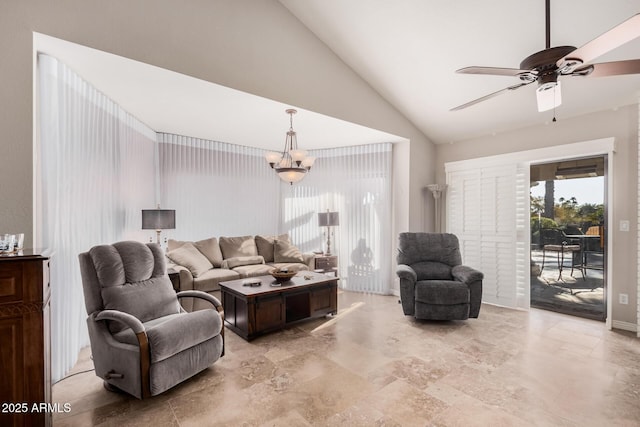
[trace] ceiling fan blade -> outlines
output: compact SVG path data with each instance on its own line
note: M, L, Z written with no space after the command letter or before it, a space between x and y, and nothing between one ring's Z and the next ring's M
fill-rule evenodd
M526 74L532 72L529 70L524 70L511 68L489 67L471 66L456 70L456 73L471 74L491 75L510 76L518 76L522 74Z
M597 77L615 76L629 74L640 74L640 59L633 60L619 61L593 64L578 68L570 75L576 76Z
M532 82L527 82L511 86L489 94L471 101L453 108L449 111L457 111L463 109L481 102L496 96L504 92L517 89L523 86L530 84Z
M608 31L566 55L555 63L562 74L570 74L577 68L614 49L640 36L640 13L635 15Z

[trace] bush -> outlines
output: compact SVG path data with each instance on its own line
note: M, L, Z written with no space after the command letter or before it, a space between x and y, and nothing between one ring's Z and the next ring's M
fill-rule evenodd
M531 216L530 221L530 226L532 234L538 232L540 227L539 228L540 222L543 229L553 229L558 228L558 224L552 219L544 217L538 218L538 216Z

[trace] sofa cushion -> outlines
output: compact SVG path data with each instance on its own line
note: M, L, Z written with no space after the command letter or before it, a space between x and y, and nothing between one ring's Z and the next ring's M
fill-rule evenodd
M229 258L224 260L222 264L222 268L229 269L234 269L235 267L248 265L265 264L263 256L258 255L256 256L249 256Z
M274 243L274 262L279 263L304 263L304 259L301 253L296 246L286 241L276 239Z
M295 262L297 263L269 263L273 268L281 270L282 269L286 269L289 271L293 271L297 272L301 271L305 271L309 270L309 269L308 265L301 263Z
M268 264L255 264L253 265L249 265L234 267L233 271L238 273L242 278L269 275L273 267Z
M238 279L241 277L239 273L232 270L219 268L215 268L207 271L193 281L193 289L206 292L215 291L220 290L219 283L225 281Z
M186 241L175 240L173 239L168 239L167 244L167 252L173 251L186 243Z
M278 236L265 236L259 235L255 236L255 241L257 248L258 254L263 256L266 263L274 262L274 243L276 239L284 241L290 242L289 234L282 234Z
M432 261L423 261L411 265L417 276L417 280L452 280L451 267L448 265L443 263Z
M215 267L221 267L223 259L222 253L219 245L218 240L214 237L207 239L198 241L193 244L211 263Z
M214 267L220 267L223 259L218 240L214 237L208 239L192 242L195 247L209 260ZM167 251L170 252L184 245L188 241L184 241L169 239L167 243Z
M255 241L253 236L241 236L237 237L220 237L219 242L220 248L224 259L246 256L257 256L258 253Z
M166 254L172 261L189 269L194 277L198 277L205 272L214 267L209 260L190 242L187 242L175 249L170 251Z

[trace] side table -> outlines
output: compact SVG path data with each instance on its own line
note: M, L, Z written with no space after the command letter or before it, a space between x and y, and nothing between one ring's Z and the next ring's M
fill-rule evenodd
M338 275L338 257L331 255L316 255L314 258L314 271L325 274L332 273L336 278Z

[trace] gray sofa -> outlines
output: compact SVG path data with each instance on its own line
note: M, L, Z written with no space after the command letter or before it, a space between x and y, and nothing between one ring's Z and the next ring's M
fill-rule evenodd
M456 235L445 233L400 233L399 238L397 275L400 279L400 292L403 311L405 315L412 315L420 319L447 320L461 320L478 317L481 305L483 273L463 265Z
M266 275L275 268L286 268L293 272L313 269L313 254L303 254L292 244L288 235L284 234L277 236L247 236L211 238L193 242L169 240L166 256L169 260L168 266L179 272L180 280L180 290L200 290L219 297L219 283L223 281ZM182 306L188 311L193 311L208 307L205 302L194 299L182 299Z

